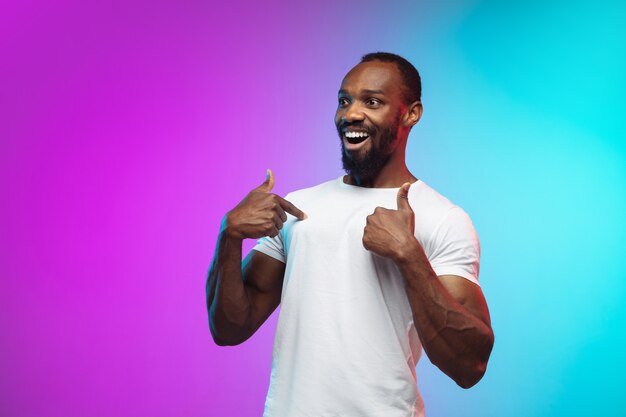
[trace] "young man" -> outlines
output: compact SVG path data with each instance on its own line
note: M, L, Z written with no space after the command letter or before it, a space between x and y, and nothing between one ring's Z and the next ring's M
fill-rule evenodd
M469 388L482 379L494 341L486 302L478 283L480 247L469 215L412 175L405 164L405 150L410 129L418 122L422 114L420 74L403 58L386 52L369 54L345 76L341 85L335 121L342 145L342 160L346 175L311 188L295 191L283 198L271 193L275 178L268 169L266 181L252 191L224 217L207 283L207 301L211 332L217 345L241 344L255 332L280 303L281 307L273 353L273 366L264 417L336 416L347 417L408 417L424 415L424 407L417 388L415 368L423 346L431 361L463 388ZM258 243L242 263L242 239L259 238Z

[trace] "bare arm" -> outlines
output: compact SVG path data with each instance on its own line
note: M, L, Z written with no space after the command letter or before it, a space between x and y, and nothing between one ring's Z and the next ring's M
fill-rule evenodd
M258 251L252 250L242 264L241 240L229 238L223 231L218 239L218 246L207 278L207 305L209 316L209 322L211 333L216 344L221 345L234 345L242 343L254 334L259 327L263 324L280 303L285 264Z
M411 307L415 326L423 346L431 361L460 386L464 388L469 388L478 382L484 374L494 341L487 305L479 286L461 277L453 276L438 277L432 268L424 251L414 235L414 215L407 198L409 183L400 188L398 195L398 210L378 208L368 217L363 238L364 247L373 252L391 259L395 262L404 278L407 296Z
M206 298L210 329L214 340L219 345L234 345L244 342L260 327L276 308L280 302L285 265L276 259L254 250L248 255L242 265L242 241L246 238L274 237L278 234L287 218L286 212L304 220L305 215L291 203L270 192L274 182L272 171L268 171L266 182L253 190L232 210L223 219L213 260L208 275L206 287Z
M395 260L405 280L406 293L413 313L414 323L425 350L431 361L461 387L468 388L474 385L481 379L485 372L494 341L487 305L479 286L461 277L455 276L445 276L437 277L416 239L414 244L406 245L406 252L402 253Z

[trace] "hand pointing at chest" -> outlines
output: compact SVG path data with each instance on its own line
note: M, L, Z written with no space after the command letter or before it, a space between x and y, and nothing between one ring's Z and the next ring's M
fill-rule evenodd
M408 201L408 194L411 183L405 183L399 190L397 196L397 210L388 209L377 206L372 215L367 216L362 242L364 247L368 250L381 256L393 259L399 258L410 245L415 243L414 232L414 213Z
M286 212L301 220L306 219L306 214L290 202L271 192L274 185L274 178L271 170L267 170L266 181L251 191L241 202L226 215L222 226L231 237L242 240L246 238L259 238L265 236L273 237L277 235L287 220Z

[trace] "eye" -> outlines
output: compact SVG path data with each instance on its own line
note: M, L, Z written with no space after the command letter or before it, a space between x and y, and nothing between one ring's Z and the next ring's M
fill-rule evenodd
M370 98L366 100L366 104L371 107L376 107L382 104L382 102L378 99L374 98Z
M349 100L348 99L344 97L340 97L338 100L339 107L345 107L350 104Z

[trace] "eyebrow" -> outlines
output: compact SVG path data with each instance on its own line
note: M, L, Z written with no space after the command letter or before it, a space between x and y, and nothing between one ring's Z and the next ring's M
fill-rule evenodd
M362 91L365 93L368 94L383 94L385 93L381 90L373 90L367 89Z
M384 91L382 90L376 90L366 89L361 91L366 94L379 94L384 95ZM338 93L338 94L343 95L349 95L346 90L340 89Z

